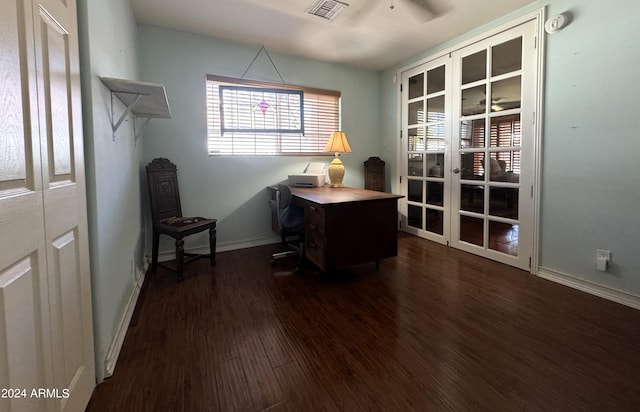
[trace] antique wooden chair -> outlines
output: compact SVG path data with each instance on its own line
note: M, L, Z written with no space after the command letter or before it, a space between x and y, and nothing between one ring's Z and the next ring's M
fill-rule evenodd
M178 189L177 170L176 166L167 159L157 158L146 166L152 220L153 234L152 257L151 270L155 272L158 266L177 273L177 281L183 281L183 265L199 258L209 257L211 265L215 265L216 237L216 224L218 220L200 217L183 217ZM209 230L209 241L210 251L208 255L204 254L186 253L184 249L184 237L201 232ZM175 239L175 249L176 257L175 266L159 264L158 259L159 238L162 233Z
M365 172L365 189L372 190L380 191L385 192L385 162L378 157L369 157L369 159L364 162Z

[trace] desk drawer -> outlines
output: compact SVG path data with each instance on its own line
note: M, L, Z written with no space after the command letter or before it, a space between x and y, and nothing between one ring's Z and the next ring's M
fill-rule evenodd
M309 242L318 246L324 248L325 242L325 231L323 226L319 226L311 222L307 222L305 225L305 237Z
M311 239L305 236L305 257L319 267L324 270L326 263L325 249L321 243L317 243L314 239Z
M325 224L325 209L321 206L311 202L305 202L305 225L307 228L311 225L320 228L324 228Z
M305 254L308 259L320 268L324 268L326 259L325 252L325 208L312 202L305 202Z

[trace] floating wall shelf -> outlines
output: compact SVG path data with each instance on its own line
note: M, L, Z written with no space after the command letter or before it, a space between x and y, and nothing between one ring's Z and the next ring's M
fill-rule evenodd
M147 122L152 118L171 118L171 114L167 98L165 89L163 85L138 81L101 77L101 80L111 92L111 120L113 132L113 138L115 141L115 134L118 129L129 113L133 113L137 117L146 118ZM114 95L127 107L116 122L113 102ZM134 131L136 140L139 134Z

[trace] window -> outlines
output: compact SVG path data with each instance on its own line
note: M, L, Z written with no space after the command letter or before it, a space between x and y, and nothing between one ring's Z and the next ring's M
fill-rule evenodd
M340 129L340 92L303 87L252 81L209 75L207 79L207 119L208 151L209 155L303 155L325 153L324 148L332 132Z

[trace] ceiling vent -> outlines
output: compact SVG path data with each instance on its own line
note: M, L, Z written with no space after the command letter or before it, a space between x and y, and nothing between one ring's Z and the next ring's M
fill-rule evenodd
M328 20L333 21L348 4L339 1L331 0L317 0L306 9L306 13Z

